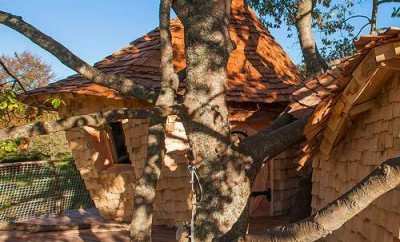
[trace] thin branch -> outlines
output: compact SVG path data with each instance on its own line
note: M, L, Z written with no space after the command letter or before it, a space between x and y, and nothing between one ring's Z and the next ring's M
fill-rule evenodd
M5 25L17 31L38 45L52 54L64 64L77 72L87 79L99 84L109 87L118 91L124 95L133 96L139 99L150 103L154 103L157 97L157 92L148 89L132 80L119 75L112 75L106 74L88 64L70 51L64 46L49 36L43 33L35 27L24 21L21 17L13 15L4 11L0 11L0 23Z
M400 0L381 0L379 1L378 1L377 5L383 4L386 3L400 3Z
M10 77L14 79L14 82L19 84L20 87L26 95L27 92L21 81L10 71L0 57L0 64L4 70Z
M371 20L368 16L364 15L354 15L352 16L351 16L344 20L343 22L346 22L352 19L357 18L363 18L367 19L370 24Z
M359 31L355 36L353 39L357 39L359 35L360 35L364 28L368 26L369 25L371 24L369 23L367 23L361 27Z

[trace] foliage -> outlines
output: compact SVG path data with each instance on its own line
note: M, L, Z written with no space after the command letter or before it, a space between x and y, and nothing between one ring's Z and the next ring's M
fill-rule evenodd
M19 148L23 142L23 139L17 139L15 140L10 140L0 141L0 163L4 163L15 162L33 160L40 160L48 157L43 154L39 152L35 151L36 152L21 152Z
M46 155L49 159L54 160L62 160L71 158L71 153L64 132L59 132L49 135L45 135L34 137L29 141L29 145L28 150L32 152L37 152Z
M0 162L14 162L34 160L46 160L50 159L55 160L59 160L70 159L72 156L68 147L64 132L61 132L50 135L46 135L35 137L31 139L20 139L14 140L0 141ZM48 114L46 115L41 115L38 120L42 119L43 120L49 119L53 120L55 115Z
M7 68L14 76L19 79L26 90L30 90L39 87L45 86L54 79L54 75L49 65L45 63L38 57L26 51L19 54L15 53L15 56L8 56L4 55L0 56L0 58ZM3 85L7 85L9 89L12 89L17 92L21 91L21 86L15 85L13 78L4 70L0 68L0 83ZM11 88L14 84L16 88Z
M19 162L25 161L40 160L72 161L72 155L69 149L67 141L64 132L59 132L51 135L46 135L35 137L31 139L20 139L0 141L0 163Z
M17 96L31 89L47 85L54 77L50 67L39 58L28 52L23 52L20 54L15 53L15 57L3 56L0 57L0 63L2 68L0 70L0 122L4 123L8 123L8 127L12 125L15 120L35 121L42 113L43 110L28 106L18 100ZM54 98L50 98L44 103L35 103L36 106L42 107L47 103L54 109L58 109L63 102L60 98L56 97Z
M352 42L354 35L354 25L353 27L347 19L353 14L351 10L354 5L354 1L350 0L346 0L334 3L330 0L317 0L314 5L313 18L313 31L320 33L322 45L320 49L324 58L328 61L343 57L351 54L355 51ZM272 28L280 28L284 25L287 25L288 35L289 38L293 37L293 32L296 31L295 25L296 21L297 4L298 0L274 0L270 1L262 0L246 0L258 13L262 18L267 27Z
M19 140L5 140L0 142L0 157L1 157L9 153L13 153L17 152L19 143Z
M26 105L17 100L16 93L12 90L2 89L4 90L0 90L0 119L5 119L8 121L13 117L21 117L25 116L26 112L27 111L25 107Z
M58 109L61 105L61 104L65 104L65 103L61 98L57 97L53 97L48 99L44 102L47 103L49 103L54 109Z
M393 7L393 11L392 12L391 17L396 18L394 17L400 18L400 7Z

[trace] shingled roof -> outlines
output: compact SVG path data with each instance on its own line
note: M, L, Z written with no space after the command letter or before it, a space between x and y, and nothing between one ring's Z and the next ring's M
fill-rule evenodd
M385 84L386 71L393 71L390 63L396 63L397 70L400 70L400 28L391 28L378 35L362 36L354 43L357 50L356 54L350 57L344 59L330 70L323 74L312 79L305 81L299 89L292 95L293 101L289 106L290 113L298 118L311 114L304 131L307 140L302 149L303 151L299 163L304 164L312 155L316 150L321 151L323 155L328 155L342 135L345 135L346 122L353 116L367 110L372 107L370 101L376 96L380 88Z
M234 0L232 4L231 22L229 28L230 34L236 48L230 55L227 68L228 75L227 92L227 100L237 102L262 102L266 103L279 102L290 102L290 96L302 79L296 67L288 56L263 25L252 10L244 4L244 0ZM160 38L158 29L155 29L142 37L132 42L126 47L116 52L95 64L95 67L107 73L120 74L132 79L148 88L158 89L160 85ZM45 87L33 90L30 95L73 93L100 96L111 98L122 98L116 91L84 79L79 75L74 75ZM174 51L174 63L176 71L182 71L186 67L184 52L184 39L183 26L179 20L171 20L171 29Z

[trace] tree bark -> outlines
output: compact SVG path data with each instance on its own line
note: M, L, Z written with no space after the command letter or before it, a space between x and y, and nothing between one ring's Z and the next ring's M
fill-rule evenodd
M160 63L161 75L161 91L158 97L156 105L161 106L165 106L169 107L174 105L175 101L176 93L178 89L179 85L179 78L177 74L174 69L173 62L173 54L172 39L170 29L170 13L172 5L172 0L161 0L160 3L159 23L160 39L161 65Z
M306 71L309 76L325 71L328 67L326 63L319 53L313 34L312 29L312 20L313 4L313 0L299 0L297 6L296 21L295 25L297 30L299 39L304 61L306 66Z
M14 223L0 222L0 231L21 231L33 233L46 232L54 232L74 230L78 230L89 229L93 232L104 230L108 230L108 231L113 229L126 230L127 226L123 224L117 223L95 224L90 223L72 224L40 224L20 222Z
M44 122L38 122L31 124L15 127L0 129L0 140L13 139L25 137L32 137L40 135L45 135L61 131L65 131L73 128L87 126L96 127L100 127L108 123L123 119L136 118L147 118L151 116L153 122L160 120L161 116L157 109L133 109L123 108L104 112L100 112L84 115L78 115L54 121Z
M151 242L151 232L153 212L153 205L156 194L156 189L161 171L161 167L165 152L165 120L164 120L149 128L148 152L148 156L145 162L142 176L139 180L135 188L134 208L130 231L131 241L138 242ZM161 71L161 90L156 102L156 106L162 109L167 110L171 108L175 103L176 94L179 84L179 79L174 70L173 61L173 52L170 28L170 18L171 0L160 0L160 14L159 12L160 21L161 59L160 67Z
M370 34L376 34L377 32L377 22L378 4L378 0L372 0L371 21L370 24Z
M230 7L230 1L224 0L200 1L180 1L174 2L174 10L182 21L185 29L185 49L187 66L186 91L184 102L185 113L181 115L193 153L194 161L199 177L199 183L202 188L202 193L197 193L196 197L200 198L196 205L193 241L210 241L217 240L230 230L246 206L248 197L250 193L250 183L246 176L240 161L235 161L230 155L230 133L228 119L228 111L225 98L226 65L232 47L228 30Z
M281 123L275 122L276 129L271 130L270 127L253 136L246 138L239 147L240 154L247 156L241 160L247 161L247 175L252 183L264 162L278 155L292 146L299 143L304 140L304 128L307 122L307 116L303 119L294 121L291 122L289 117L282 116ZM290 122L289 125L285 122ZM251 160L248 160L249 156Z
M310 217L302 221L292 224L268 230L265 234L257 235L248 235L245 241L254 242L298 242L296 241L309 242L316 241L327 236L341 227L348 221L367 207L378 198L397 187L400 183L400 158L394 158L384 162L359 183L350 190L334 201Z
M134 191L134 200L132 221L130 227L130 233L131 241L138 242L151 242L151 231L153 211L153 204L156 194L156 188L159 177L161 173L161 165L164 158L165 150L165 146L164 142L165 138L163 125L160 123L149 128L147 155L144 166L142 175L137 181Z
M0 10L0 23L5 25L15 30L28 38L39 46L51 53L65 65L77 72L87 79L99 84L109 87L118 91L123 95L133 96L139 99L153 104L157 97L157 93L140 85L133 80L117 75L109 75L104 73L88 64L70 51L64 46L23 20L22 18Z

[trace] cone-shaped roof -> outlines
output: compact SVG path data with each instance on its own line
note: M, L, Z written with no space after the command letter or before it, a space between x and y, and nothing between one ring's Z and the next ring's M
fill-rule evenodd
M229 28L230 36L236 47L230 56L227 67L228 77L227 88L227 100L237 102L262 102L266 103L281 102L289 102L291 93L295 90L295 87L301 80L298 70L289 57L275 40L250 8L245 5L243 0L233 0L232 5L231 20ZM149 88L158 89L160 84L160 38L158 28L132 42L127 47L115 52L94 65L106 73L117 73L125 76ZM102 96L112 98L121 98L116 91L86 80L79 75L74 75L46 87L31 91L30 95L35 95L71 92L81 94ZM179 20L171 20L171 30L174 53L174 64L177 72L184 73L185 64L184 47L184 31L183 26Z

